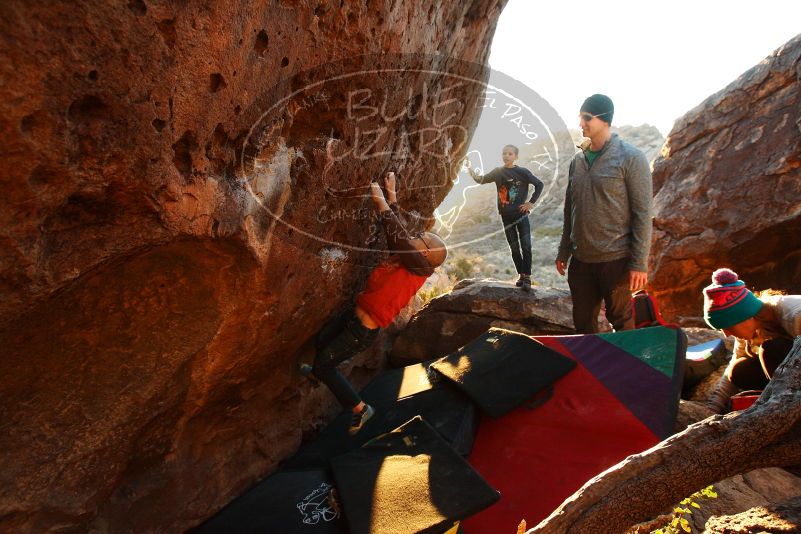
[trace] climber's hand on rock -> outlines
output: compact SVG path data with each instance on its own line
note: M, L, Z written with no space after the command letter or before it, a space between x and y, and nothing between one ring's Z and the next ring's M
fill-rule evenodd
M387 174L384 180L387 196L386 198L389 204L395 203L397 202L396 189L396 182L395 173L390 171Z
M391 191L395 191L396 187L396 181L395 172L389 171L386 175L384 182L386 188L388 192Z
M384 211L389 208L388 204L385 198L382 190L380 185L376 182L371 182L370 186L370 190L371 198L374 204L379 211Z

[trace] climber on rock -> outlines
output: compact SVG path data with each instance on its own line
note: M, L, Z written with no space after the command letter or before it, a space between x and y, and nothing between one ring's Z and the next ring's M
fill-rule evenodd
M516 285L526 291L531 291L532 254L531 249L531 231L528 216L544 187L543 183L526 168L514 165L519 155L518 147L511 145L505 145L502 151L503 166L495 168L483 177L472 168L467 168L471 176L478 184L494 183L497 190L497 208L502 220L505 234L517 272L519 276ZM529 184L534 186L534 192L527 201Z
M340 327L334 324L335 331L331 339L331 324L326 325L321 332L326 332L330 340L318 349L313 365L303 364L300 370L306 375L313 375L328 387L343 407L353 412L349 433L356 434L374 413L374 409L363 401L352 385L336 366L369 347L376 338L380 329L388 326L417 292L436 267L442 264L448 254L445 245L439 235L429 232L409 235L400 219L395 187L397 183L393 172L389 172L384 179L386 198L378 182L370 183L371 198L386 234L388 249L391 255L374 269L369 276L365 290L357 296L355 308Z

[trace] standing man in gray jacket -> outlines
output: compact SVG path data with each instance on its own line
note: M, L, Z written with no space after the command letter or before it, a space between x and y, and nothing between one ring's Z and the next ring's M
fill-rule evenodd
M610 131L614 108L611 98L599 93L586 98L580 109L580 123L584 136L590 139L589 147L578 152L571 163L565 200L563 232L555 265L559 274L564 275L566 270L573 303L573 320L578 334L598 332L598 316L602 301L606 306L606 316L616 331L630 329L634 327L630 301L632 293L645 287L647 280L647 266L652 230L652 179L647 159L642 152Z

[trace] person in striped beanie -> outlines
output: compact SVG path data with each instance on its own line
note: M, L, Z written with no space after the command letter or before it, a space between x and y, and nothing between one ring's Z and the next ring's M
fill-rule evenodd
M791 350L794 337L801 335L801 296L785 295L773 290L767 290L754 295L731 269L721 268L712 273L712 284L704 288L704 319L709 326L735 338L733 357L707 405L719 413L725 408L731 395L738 389L764 389L774 372Z
M755 322L754 318L763 306L763 302L745 287L745 283L739 279L735 272L726 268L722 268L715 271L712 276L712 284L704 288L704 319L710 327L719 330L723 330L726 335L733 335L738 338L750 339Z

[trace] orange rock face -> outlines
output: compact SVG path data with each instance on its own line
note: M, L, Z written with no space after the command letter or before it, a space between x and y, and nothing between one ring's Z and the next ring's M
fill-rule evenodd
M391 167L399 171L401 203L417 212L422 227L451 186L452 163L460 157L479 114L480 84L450 84L444 71L483 80L490 39L504 0L439 3L423 8L415 2L280 2L229 1L157 3L146 0L30 3L11 0L0 7L0 39L7 53L0 62L0 122L3 199L0 217L0 531L181 531L203 520L297 449L303 433L336 409L331 396L300 381L295 372L298 351L331 314L347 305L377 260L378 232L364 191L370 179ZM379 364L379 353L363 356L352 366L356 381L364 381Z
M651 286L667 319L697 322L703 314L702 288L710 283L710 275L716 268L726 266L734 269L749 286L758 289L774 288L796 293L801 292L801 83L801 39L800 35L677 121L659 158L654 163L655 214L653 246L651 256Z

